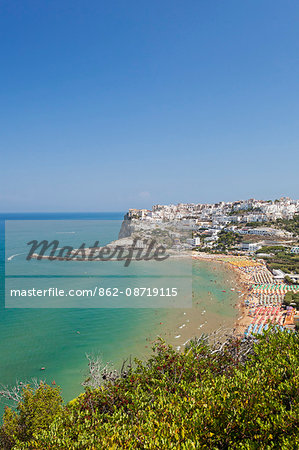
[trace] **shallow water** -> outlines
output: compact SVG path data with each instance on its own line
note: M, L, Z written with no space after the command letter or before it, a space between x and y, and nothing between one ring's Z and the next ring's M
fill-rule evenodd
M23 229L16 224L16 238L4 254L4 229L2 221L0 251L1 274L0 347L0 384L14 385L17 380L25 382L35 377L44 379L49 383L54 382L62 387L64 399L68 401L82 390L81 383L87 374L87 365L86 354L101 355L104 362L111 361L117 368L124 359L130 356L144 358L149 354L151 343L159 335L172 344L183 348L183 344L192 336L213 330L221 325L232 326L236 316L235 304L238 296L229 289L235 285L235 276L220 264L197 261L193 261L192 272L193 303L192 308L167 309L163 308L110 308L93 309L89 308L67 309L62 308L40 309L4 309L4 257L18 273L24 273L24 257L14 256L24 252L19 250L28 237L21 234ZM110 225L101 229L102 244L117 238L122 213L113 216ZM77 229L69 229L64 226L54 230L65 241L72 240L80 230L80 220ZM99 233L91 223L89 231L90 241L98 237ZM75 214L67 219L78 220L78 215ZM182 257L180 264L187 264ZM104 219L110 221L109 213ZM79 215L79 219L85 219L84 215ZM102 217L98 215L94 217L98 220ZM41 367L45 367L46 371L41 371ZM41 215L33 218L40 219ZM66 217L62 215L59 220ZM24 215L19 217L24 220Z

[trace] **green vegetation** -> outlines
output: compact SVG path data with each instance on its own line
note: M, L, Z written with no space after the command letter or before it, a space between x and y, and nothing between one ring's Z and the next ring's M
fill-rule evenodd
M294 215L293 219L288 219L290 220L284 219L277 219L276 223L275 221L276 226L287 231L293 233L298 239L299 237L299 214L295 214L297 215Z
M260 222L251 222L246 224L247 227L273 227L275 228L284 230L289 232L293 234L295 238L299 239L299 214L295 214L297 215L294 215L293 219L278 219L274 221Z
M288 273L299 273L299 256L294 254L291 254L285 251L281 251L274 256L270 258L267 258L267 266L271 269L281 269L283 272Z
M240 215L244 215L244 213L250 213L254 212L258 213L262 212L260 207L252 207L245 209L241 209L233 210L228 214L229 216Z
M267 265L269 269L279 269L286 273L299 273L299 256L295 254L291 254L288 248L281 246L264 246L254 253L263 253L274 254L267 259Z
M233 248L242 241L242 237L238 234L231 231L224 231L222 230L218 235L218 239L216 249L220 251L225 251Z
M16 413L6 408L1 434L2 448L46 450L51 449L162 449L224 449L264 450L269 449L297 449L299 445L298 421L299 415L299 338L298 333L275 332L270 328L262 337L241 341L231 337L226 343L213 346L204 338L193 341L183 353L178 353L160 341L155 345L153 356L145 363L139 361L120 377L106 382L104 386L94 389L89 389L67 405L62 407L58 389L42 386L34 393L27 387Z
M17 407L17 412L9 408L6 408L3 420L3 424L0 433L0 438L1 448L6 449L12 448L16 442L26 442L30 441L34 433L40 433L43 429L47 429L57 415L62 412L62 400L59 388L52 389L50 386L41 383L37 390L29 386L24 387L22 396L22 400Z
M285 295L284 300L284 304L288 306L292 304L290 303L295 303L297 310L299 307L299 292L293 293L294 292L289 292Z
M275 254L280 253L284 251L286 251L286 247L280 246L263 246L258 250L254 253L271 253Z
M274 225L275 225L276 222L272 221L263 222L257 221L259 222L250 222L246 223L246 227L254 228L259 227L270 227Z
M294 282L293 282L290 276L286 275L284 278L285 283L289 285L298 284Z

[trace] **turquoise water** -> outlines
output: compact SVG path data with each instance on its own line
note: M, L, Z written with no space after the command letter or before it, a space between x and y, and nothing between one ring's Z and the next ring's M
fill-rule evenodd
M86 354L101 355L104 362L111 361L118 367L124 359L131 355L143 358L147 356L150 348L150 342L159 334L175 345L182 346L186 338L222 324L230 325L235 317L234 303L237 297L231 292L224 294L221 290L229 287L235 282L229 273L217 270L212 265L196 262L193 266L193 308L168 309L162 308L88 308L4 309L4 264L6 260L6 274L34 274L40 276L41 272L56 275L57 269L50 261L36 262L24 262L24 244L34 235L36 239L43 239L44 233L39 234L35 223L30 221L44 220L44 226L39 228L47 231L47 239L57 238L65 245L77 245L82 243L82 229L84 229L84 237L88 236L88 246L97 240L103 245L117 238L123 213L79 214L67 214L2 215L0 239L1 300L0 321L0 384L14 385L17 380L25 382L35 377L44 379L50 384L53 380L62 387L64 399L68 401L82 391L81 383L87 374L87 365ZM96 275L99 266L92 262L63 263L59 268L59 274ZM4 219L14 220L8 234L14 238L8 240L4 255ZM141 265L138 274L145 274L149 267ZM106 220L100 228L95 225L97 220ZM22 226L23 219L27 219L27 227ZM135 286L136 280L125 281ZM186 263L183 259L179 263L183 268ZM46 371L40 371L41 367L45 367ZM82 279L86 283L91 280ZM130 273L134 273L134 266Z

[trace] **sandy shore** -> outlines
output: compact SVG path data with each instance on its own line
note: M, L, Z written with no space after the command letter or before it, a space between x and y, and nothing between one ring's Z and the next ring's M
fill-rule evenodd
M236 266L232 264L228 261L230 255L220 254L208 254L200 252L193 252L192 258L202 261L212 261L218 264L223 264L227 267L234 272L237 280L237 286L239 293L239 300L235 306L238 311L238 316L235 322L234 331L234 335L243 335L245 330L251 322L251 318L248 314L249 310L245 305L245 300L249 297L250 291L250 285L252 282L250 275L246 274Z
M246 308L243 309L241 300L243 300L248 290L248 279L244 273L216 257L224 255L204 255L195 254L194 261L203 262L205 266L200 266L195 272L193 280L193 304L192 308L179 309L168 312L164 318L157 310L158 327L154 327L146 339L146 348L150 347L155 340L159 336L178 350L183 350L190 340L203 334L210 334L219 329L230 334L234 332L238 334L243 334L246 324ZM199 284L201 283L200 277L203 272L203 277L207 277L204 285Z

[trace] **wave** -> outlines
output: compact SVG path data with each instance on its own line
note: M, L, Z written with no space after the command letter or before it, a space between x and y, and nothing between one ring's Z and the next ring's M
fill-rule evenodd
M26 254L24 252L22 253L12 255L6 259L8 260L9 261L10 261L14 258L20 255Z

